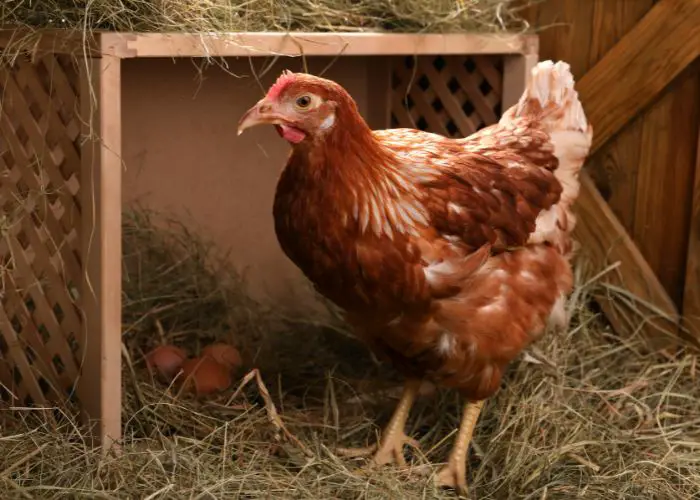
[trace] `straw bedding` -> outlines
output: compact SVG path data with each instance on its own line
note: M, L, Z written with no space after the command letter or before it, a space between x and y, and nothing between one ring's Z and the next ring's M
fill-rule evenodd
M207 32L262 31L357 31L446 32L467 30L488 32L523 29L527 25L518 15L523 0L99 0L95 1L49 0L17 0L0 5L0 19L7 24L87 30L101 29L123 31L184 31Z
M362 460L339 457L337 448L371 444L396 403L401 384L389 367L377 365L339 320L295 315L251 300L242 277L205 242L177 222L154 224L155 215L139 208L124 215L124 439L119 452L104 456L92 447L70 404L51 409L12 408L0 410L0 498L134 498L153 499L266 498L373 499L454 498L453 493L434 489L431 474L446 457L459 417L459 400L449 391L426 392L413 411L408 432L420 440L421 450L411 450L410 469L367 470ZM481 499L700 499L700 399L697 391L696 356L685 353L670 361L646 354L642 338L617 338L589 299L602 288L582 259L576 266L577 288L569 303L574 317L568 333L548 335L512 365L500 392L487 403L476 432L469 469L472 493ZM0 22L6 24L86 30L190 31L289 30L340 31L376 30L419 31L495 31L523 29L527 24L516 15L521 2L501 0L205 0L101 0L85 2L20 0L0 5ZM152 380L144 366L143 354L158 342L169 341L195 352L216 338L236 343L244 354L245 367L239 374L244 386L203 401ZM0 222L9 224L14 214L4 214Z
M126 213L124 229L125 308L124 331L124 441L120 453L104 457L92 449L70 408L47 410L14 409L2 412L0 487L4 498L372 498L454 498L453 493L432 487L433 463L444 462L459 415L457 398L450 392L425 393L411 417L409 431L420 440L421 450L411 451L410 470L366 470L361 459L340 458L336 448L370 444L391 412L399 394L399 385L391 369L376 365L339 322L286 315L248 298L241 275L215 256L213 248L176 222L154 225L154 214L141 210ZM568 333L548 335L513 365L499 394L487 403L476 434L470 464L471 489L477 498L688 499L700 492L700 400L697 396L696 358L690 355L668 362L644 354L644 340L615 338L588 300L599 284L587 282L584 261L577 266L578 287L569 304L575 316ZM239 392L232 389L215 398L201 401L152 380L143 364L143 352L164 339L196 352L201 344L217 339L235 342L243 351L246 364L239 377L256 368Z

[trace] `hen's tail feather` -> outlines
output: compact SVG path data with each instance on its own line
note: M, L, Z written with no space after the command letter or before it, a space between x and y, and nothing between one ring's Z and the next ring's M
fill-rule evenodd
M563 246L569 247L568 236L575 226L575 216L570 208L580 193L579 173L590 150L592 139L592 127L588 122L577 92L569 64L562 62L542 61L531 70L531 78L525 91L518 102L504 115L503 120L524 117L536 121L549 133L559 165L554 172L563 189L560 200L555 207L542 214L538 223L537 238L559 240Z

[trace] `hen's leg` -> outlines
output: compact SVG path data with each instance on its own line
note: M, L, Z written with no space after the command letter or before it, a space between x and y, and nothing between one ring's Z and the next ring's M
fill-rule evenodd
M448 464L440 471L436 477L436 483L438 486L455 488L459 493L466 496L467 492L466 473L466 466L467 454L473 433L475 427L484 402L483 401L469 402L465 406L463 415L458 434L456 438L455 443L450 454Z
M409 444L417 448L419 443L405 435L405 427L408 416L421 384L420 380L407 380L404 385L402 396L389 422L382 432L380 444L361 449L338 449L337 453L344 456L353 457L368 456L374 452L373 463L379 465L394 463L402 466L406 464L403 454L403 444Z
M410 412L421 384L421 380L408 380L405 384L402 396L389 422L383 432L378 449L373 458L373 462L378 465L382 465L392 463L402 466L406 465L403 453L403 446L407 443L417 447L418 443L405 434L406 423Z

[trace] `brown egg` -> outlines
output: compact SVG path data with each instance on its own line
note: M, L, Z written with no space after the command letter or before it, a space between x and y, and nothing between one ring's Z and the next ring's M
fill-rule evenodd
M156 371L165 382L170 382L177 374L180 370L184 362L187 357L187 353L182 349L173 345L161 345L148 352L145 357L147 366L151 372Z
M238 350L234 347L225 343L216 343L205 347L202 351L202 356L207 356L212 358L219 363L227 367L231 371L238 369L242 364L242 359Z
M185 361L182 367L183 372L181 380L186 384L188 389L193 391L198 395L205 395L224 390L230 386L232 381L228 369L223 365L219 363L209 356L192 358Z

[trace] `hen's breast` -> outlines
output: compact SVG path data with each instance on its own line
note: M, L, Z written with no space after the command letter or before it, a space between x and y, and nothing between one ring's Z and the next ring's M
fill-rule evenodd
M285 171L279 182L273 209L276 236L283 251L324 296L349 312L377 318L393 317L405 308L420 308L429 301L429 293L420 262L420 253L415 243L400 234L377 234L370 231L362 231L353 214L353 202L345 196L326 190L317 189L294 180L294 172Z

